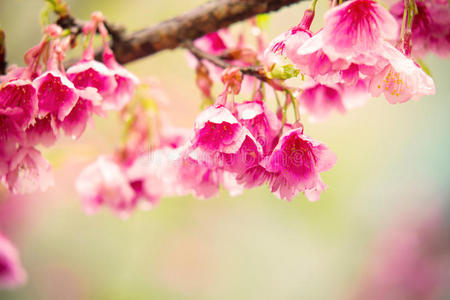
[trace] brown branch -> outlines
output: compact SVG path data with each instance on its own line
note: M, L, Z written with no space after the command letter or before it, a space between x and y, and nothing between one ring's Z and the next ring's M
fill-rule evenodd
M112 44L112 48L118 61L123 64L151 55L163 50L176 48L186 41L192 41L208 33L213 32L237 22L244 20L259 14L275 11L281 8L305 0L217 0L211 1L177 17L130 34L125 34L123 29L111 31L113 39ZM83 22L77 20L69 16L58 22L63 27L68 28L75 26L74 28L81 28ZM100 53L97 53L97 58L101 58Z
M0 75L3 74L5 74L7 65L6 58L6 52L5 35L4 31L0 28Z

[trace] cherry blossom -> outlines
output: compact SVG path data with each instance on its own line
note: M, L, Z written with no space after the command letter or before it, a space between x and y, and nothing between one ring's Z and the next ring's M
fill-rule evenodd
M0 288L14 288L21 285L25 283L27 276L21 264L19 256L17 251L13 244L2 234L0 232Z
M137 202L137 198L133 189L125 173L125 170L112 158L105 156L100 156L96 161L84 169L76 181L76 188L82 199L84 209L88 214L92 214L98 211L102 205L110 208L119 216L125 218L135 207Z
M329 170L336 162L336 156L323 144L311 139L303 134L302 128L295 128L283 134L278 144L272 153L263 160L261 164L267 171L272 173L269 182L272 192L276 193L280 198L290 200L302 190L312 202L317 199L317 194L324 190L325 186L320 177L319 173Z

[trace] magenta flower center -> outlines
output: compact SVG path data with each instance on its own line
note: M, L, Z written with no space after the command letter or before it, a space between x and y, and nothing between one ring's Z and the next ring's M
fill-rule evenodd
M92 87L97 88L98 91L103 91L105 88L105 84L103 76L102 76L97 72L91 68L77 74L72 80L73 84L79 89L83 89L87 87Z
M223 144L228 144L233 138L235 134L235 130L238 124L231 124L227 122L223 122L219 124L208 121L205 126L201 131L199 135L199 143L203 145L208 145L213 148L217 148Z
M63 106L67 99L72 99L71 95L72 93L71 89L62 83L60 78L54 76L48 73L47 79L40 87L38 91L39 106L40 108L50 112L54 112L58 111L61 106Z

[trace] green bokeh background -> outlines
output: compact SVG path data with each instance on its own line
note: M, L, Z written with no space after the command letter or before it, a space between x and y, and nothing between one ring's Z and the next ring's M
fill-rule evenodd
M326 143L338 156L338 164L322 177L329 187L318 202L310 203L302 195L289 202L279 200L264 187L244 192L241 196L231 198L223 191L214 199L202 200L186 197L164 199L152 211L138 211L125 221L118 219L107 210L91 217L84 214L73 184L80 170L102 153L112 152L120 142L120 126L116 115L110 114L107 119L96 118L94 123L77 142L64 137L53 147L43 151L54 167L56 186L47 192L24 197L9 197L0 193L1 201L17 201L28 212L18 219L21 225L9 224L6 230L19 249L29 276L28 284L14 291L0 291L1 299L348 299L361 279L362 270L372 254L373 240L409 211L419 211L449 200L450 146L449 129L450 61L431 56L425 59L434 76L437 91L435 96L399 105L389 105L385 99L372 99L363 107L350 111L344 116L335 114L325 123L305 123L306 134ZM175 125L190 127L198 111L201 97L194 84L194 72L187 67L182 50L163 52L128 65L129 69L141 76L157 77L172 99L167 111ZM129 30L136 30L180 14L206 1L184 0L147 1L141 0L110 0L106 1L68 0L74 15L87 20L92 10L100 10L111 21L126 25ZM7 32L8 60L20 64L25 51L40 40L39 13L44 1L32 0L0 0L0 24ZM307 4L299 4L272 14L266 31L270 39L298 22ZM319 16L327 4L319 1ZM313 26L317 29L320 24L320 16Z

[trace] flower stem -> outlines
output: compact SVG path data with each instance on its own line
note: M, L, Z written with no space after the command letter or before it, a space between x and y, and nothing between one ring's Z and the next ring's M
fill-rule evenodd
M317 1L318 0L312 0L311 6L310 9L314 12L315 12Z
M301 118L300 115L299 107L297 99L295 98L291 90L289 89L285 89L286 92L289 96L291 100L293 107L293 108L295 115L295 120L296 122L300 121Z

